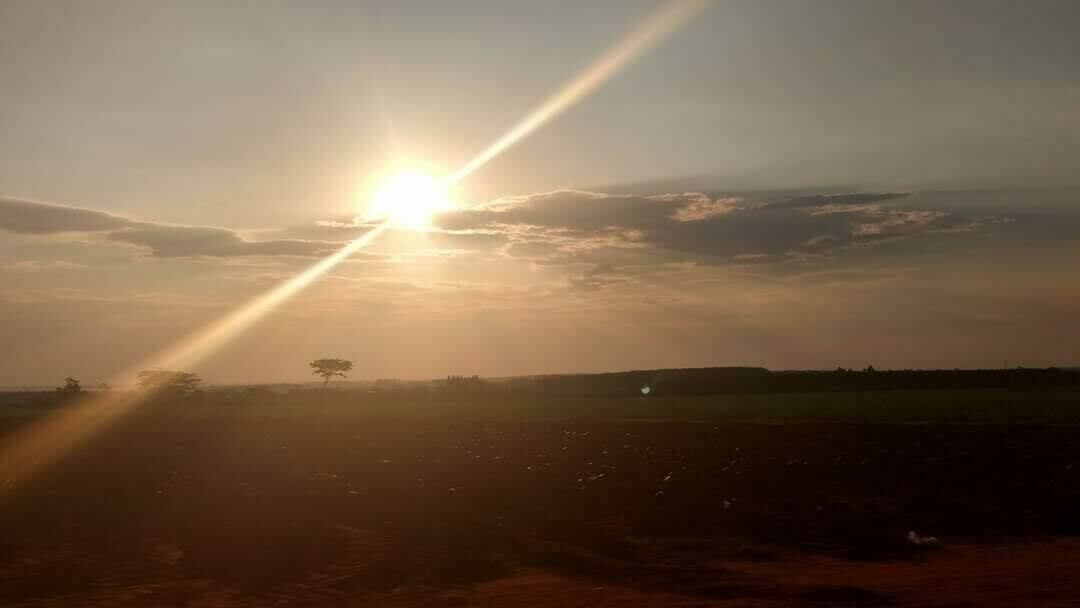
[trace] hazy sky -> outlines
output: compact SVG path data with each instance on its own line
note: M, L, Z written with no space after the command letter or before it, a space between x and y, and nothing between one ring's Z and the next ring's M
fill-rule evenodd
M999 366L1004 360L1031 365L1080 363L1080 265L1080 123L1080 5L1074 2L717 1L588 97L470 176L457 193L463 210L440 217L432 233L393 230L196 369L213 382L304 379L305 361L321 355L352 358L356 377L414 377L736 364L797 367ZM92 382L126 367L315 262L364 230L348 224L364 210L375 177L401 157L449 172L463 165L660 6L658 2L50 2L0 1L0 345L0 385L53 383L71 374Z

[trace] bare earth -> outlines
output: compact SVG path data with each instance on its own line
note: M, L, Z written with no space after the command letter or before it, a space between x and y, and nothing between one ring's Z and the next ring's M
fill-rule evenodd
M54 469L0 501L0 604L7 606L598 606L1077 606L1080 598L1080 427L1064 425L763 424L681 420L560 420L470 413L448 404L421 414L366 413L335 407L327 410L200 406L197 412L149 408L118 424ZM904 539L909 530L941 538L939 549L916 548ZM6 432L26 421L0 418Z

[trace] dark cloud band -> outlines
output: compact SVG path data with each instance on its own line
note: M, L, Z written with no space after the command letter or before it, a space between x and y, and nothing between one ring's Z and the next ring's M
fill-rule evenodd
M175 225L138 221L99 211L10 198L0 198L0 229L21 234L42 235L72 233L99 233L110 241L126 243L147 248L157 257L292 256L314 257L327 255L338 247L338 243L292 239L281 239L261 241L247 240L234 231L223 228Z

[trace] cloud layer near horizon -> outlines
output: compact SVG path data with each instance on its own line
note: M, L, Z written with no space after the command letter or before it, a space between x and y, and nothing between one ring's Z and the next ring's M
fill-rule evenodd
M257 255L270 256L325 256L333 251L334 243L290 239L278 239L262 241L249 241L233 230L218 227L188 226L134 220L100 211L13 198L0 198L0 229L18 234L37 235L59 235L78 233L99 235L110 241L144 247L157 257L224 257Z
M561 190L505 198L438 216L431 230L392 229L370 250L359 253L358 258L385 259L389 256L434 255L448 258L481 255L545 266L594 265L594 276L618 267L682 262L709 265L821 266L842 259L856 259L874 245L924 238L956 236L1015 222L1018 209L999 206L943 205L932 197L900 192L711 194L696 192L635 195L573 190ZM0 230L28 236L60 239L83 238L135 246L159 258L322 257L372 228L360 221L347 218L320 220L307 225L256 231L267 238L253 239L236 230L220 227L179 225L131 219L102 211L0 196Z
M973 226L977 219L939 210L895 205L911 196L906 193L876 193L752 196L712 196L698 192L641 196L569 190L500 199L488 205L441 216L440 225L457 230L484 231L509 235L513 243L507 253L541 261L553 261L583 251L657 249L678 257L705 263L720 263L752 259L776 261L800 258L810 254L820 255L875 242Z
M390 230L357 257L363 264L342 264L265 322L206 374L210 379L253 380L292 376L295 358L331 353L366 358L365 376L428 376L453 371L490 374L680 365L750 363L781 367L828 365L978 365L988 357L1068 363L1067 340L1043 349L1049 337L1063 333L1080 295L1071 275L1080 256L1073 239L1080 228L1076 191L923 193L879 192L671 193L643 195L560 190L506 198L441 216L429 231ZM246 232L218 227L183 226L128 218L107 212L0 197L0 276L0 339L21 346L26 357L0 365L0 384L31 382L62 369L85 375L122 367L247 300L371 228L349 218L327 218L304 225Z

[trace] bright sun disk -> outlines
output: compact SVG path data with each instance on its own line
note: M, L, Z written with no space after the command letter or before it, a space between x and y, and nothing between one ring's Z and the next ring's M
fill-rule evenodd
M385 220L396 225L412 227L430 227L434 215L451 209L453 205L451 201L447 181L431 174L413 170L404 170L395 173L384 180L375 192L373 199L366 216L368 220L380 221Z

